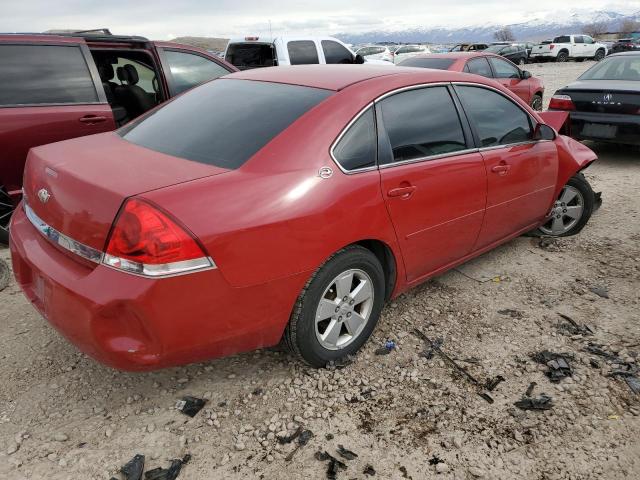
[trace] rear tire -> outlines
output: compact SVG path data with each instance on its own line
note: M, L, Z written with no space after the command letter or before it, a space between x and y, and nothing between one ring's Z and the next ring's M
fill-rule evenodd
M563 188L551 211L551 215L544 225L529 233L533 236L558 237L563 237L575 235L581 231L587 223L593 213L596 203L596 197L589 183L582 173L578 173L569 179L567 183Z
M11 216L15 207L13 200L8 194L4 187L0 184L0 244L4 244L7 245L9 241L9 227Z
M378 259L371 251L359 246L349 246L332 255L311 277L303 289L295 305L289 322L284 333L283 340L287 348L313 367L324 367L328 363L356 353L367 340L376 326L384 303L385 289L385 278L383 269Z
M543 107L543 100L541 95L539 94L535 94L532 99L531 103L531 107L536 111L542 111Z
M567 52L565 51L561 51L556 58L556 62L561 62L559 63L566 62L567 62L569 57Z

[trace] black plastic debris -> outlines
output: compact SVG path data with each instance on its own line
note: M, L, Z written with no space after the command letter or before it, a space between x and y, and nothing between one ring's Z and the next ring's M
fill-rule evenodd
M605 287L601 286L595 286L590 288L590 291L595 294L602 298L608 299L609 298L608 291Z
M193 418L206 404L208 400L194 397L190 396L185 396L176 403L176 408L186 415Z
M367 476L375 476L376 472L372 465L366 465L363 471L363 474Z
M120 469L121 473L125 476L125 480L140 480L144 471L145 459L144 455L137 454L128 462Z
M259 396L263 394L264 392L265 391L261 388L256 388L252 393L252 395L257 396Z
M294 440L299 437L303 430L303 426L299 426L296 431L292 434L284 437L278 437L277 439L280 444L286 444L290 443Z
M573 319L567 315L560 313L558 313L559 316L568 322L568 324L561 324L560 327L564 330L573 335L581 335L585 336L592 335L594 333L592 329L586 325L580 325Z
M427 342L427 345L421 355L428 360L432 359L436 353L442 346L444 342L444 338L438 338L433 341Z
M638 375L640 375L640 369L636 367L632 368L620 369L613 370L608 376L613 377L622 377L625 381L634 394L640 394L640 379Z
M538 398L530 397L524 397L520 400L514 403L515 406L523 410L550 410L553 406L553 401L551 397L543 393Z
M537 385L537 383L535 382L531 382L526 391L525 394L526 397L530 397L532 394L534 389Z
M605 350L604 349L603 345L594 343L590 341L585 348L586 351L595 355L600 356L608 360L616 362L621 362L618 356L612 353Z
M602 203L602 192L594 192L594 198L595 202L594 204L593 211L594 213L601 207Z
M523 314L522 312L514 309L501 309L503 310L498 310L498 312L497 313L502 315L509 316L512 318L522 318Z
M379 348L374 351L375 355L387 355L396 348L396 343L392 340L387 340L384 345L384 346Z
M429 460L429 464L433 466L434 466L440 463L444 463L442 462L444 461L437 456L435 455L430 459Z
M572 375L572 370L568 362L567 358L573 358L572 355L565 353L560 354L551 352L547 350L545 350L533 355L532 357L535 361L548 367L548 371L544 373L552 382L556 383L565 378Z
M495 390L496 387L501 383L505 381L505 379L502 375L498 375L492 379L488 380L485 385L486 390L491 391Z
M345 448L344 447L344 446L339 444L337 448L337 451L340 456L348 460L353 460L357 458L358 456L356 453Z
M297 441L297 446L285 457L285 461L291 461L293 457L300 448L305 446L310 440L314 435L312 431L308 430L302 430L296 435ZM296 432L296 433L300 430L300 426Z
M407 479L411 479L412 478L408 473L408 472L405 466L400 466L399 469L401 471L403 478Z
M165 469L158 467L148 471L145 474L145 480L175 480L181 472L182 466L188 463L191 459L191 455L187 454L181 459L176 459L172 460L169 468Z
M329 441L334 439L334 435L332 433L329 433L325 434L325 438L328 442Z
M347 468L346 464L345 464L325 451L319 451L315 453L315 458L319 461L329 461L326 473L327 479L332 480L336 480L339 470L346 470Z

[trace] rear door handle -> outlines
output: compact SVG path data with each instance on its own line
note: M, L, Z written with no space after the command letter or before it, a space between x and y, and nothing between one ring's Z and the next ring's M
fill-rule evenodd
M79 121L86 124L93 124L105 122L107 119L107 117L103 116L87 115L80 118Z
M509 171L510 167L511 166L505 163L500 164L492 167L491 170L494 173L496 173L500 175L504 175Z
M412 194L416 189L416 187L412 185L408 186L400 187L392 189L387 192L388 197L402 197L407 198L412 195Z

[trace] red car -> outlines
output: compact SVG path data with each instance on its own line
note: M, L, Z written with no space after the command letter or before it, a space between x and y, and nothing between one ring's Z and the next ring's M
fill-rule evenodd
M195 88L115 132L70 140L31 149L26 164L23 203L12 218L10 245L15 276L24 293L47 320L80 349L100 361L123 370L143 370L195 362L277 344L282 341L311 365L320 366L358 350L372 333L385 301L430 278L532 229L547 235L570 235L579 232L591 215L595 195L580 172L597 158L590 148L559 134L525 103L491 80L456 72L374 66L310 65L249 70L223 77Z
M486 52L450 52L452 53L420 55L404 60L398 66L430 68L470 73L494 79L519 97L537 111L541 111L543 107L544 84L540 79L532 76L530 72L523 70L510 61L501 56Z
M32 147L53 142L112 130L171 97L207 80L236 71L236 68L204 50L189 46L168 42L153 42L141 37L112 35L107 29L66 34L0 34L0 143L2 147L0 171L0 244L8 241L7 229L12 211L20 198L24 165L28 150Z

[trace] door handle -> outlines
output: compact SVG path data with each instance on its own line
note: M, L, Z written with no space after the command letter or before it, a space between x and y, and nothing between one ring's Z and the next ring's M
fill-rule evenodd
M388 197L398 197L407 198L411 196L416 189L416 187L412 185L408 186L400 187L392 189L387 192Z
M103 116L87 115L80 118L79 121L86 124L93 124L105 122L107 119L107 117Z
M504 175L509 171L510 167L511 166L505 163L500 164L492 167L491 170L494 173L496 173L500 175Z

